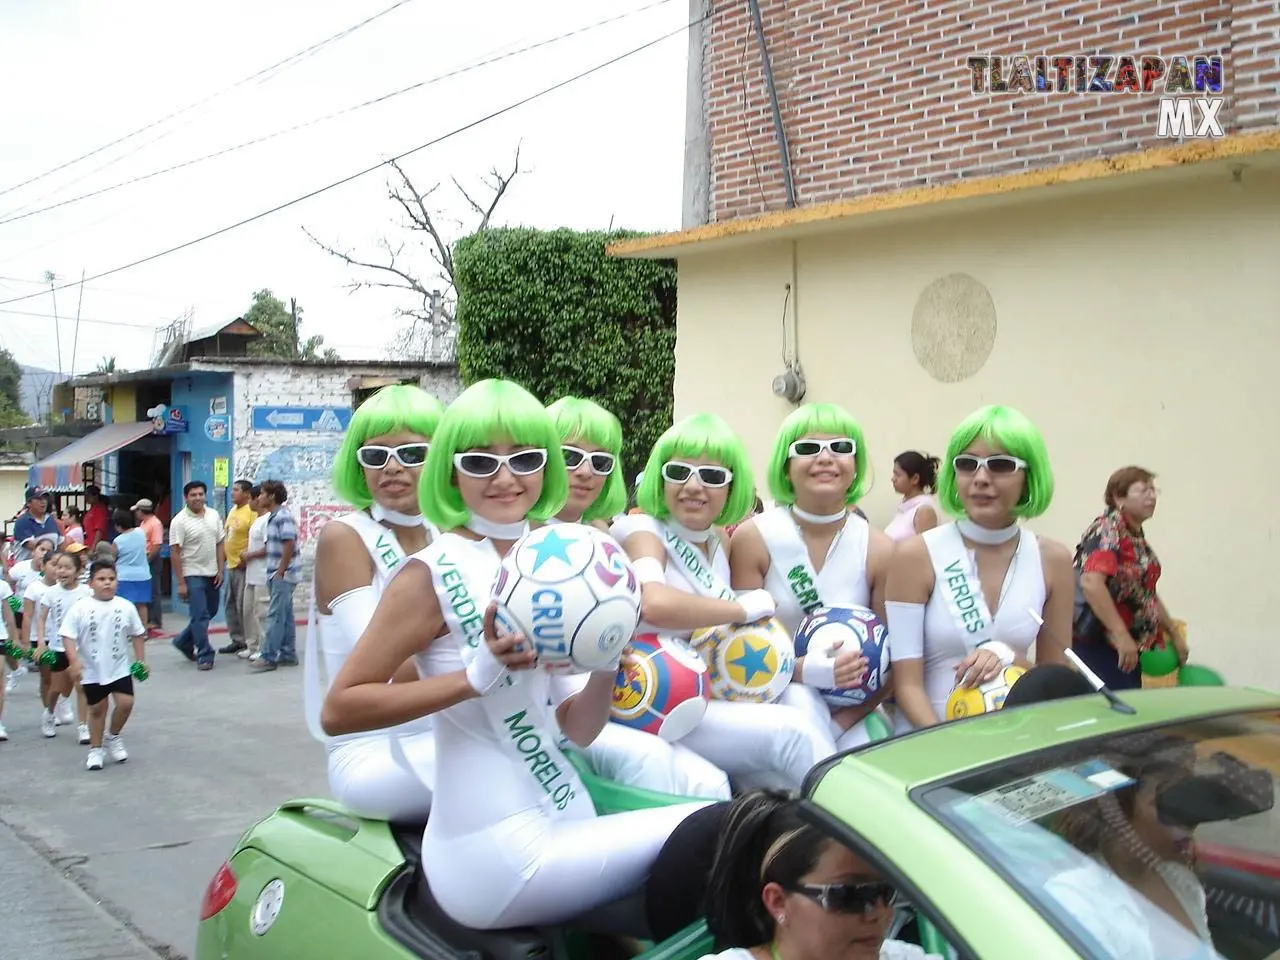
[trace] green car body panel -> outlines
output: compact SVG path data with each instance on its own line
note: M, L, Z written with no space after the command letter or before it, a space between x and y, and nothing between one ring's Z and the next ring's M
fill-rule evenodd
M1122 699L1136 710L1132 715L1113 709L1103 696L1072 698L958 721L865 747L817 768L807 797L820 811L874 849L925 898L944 925L954 928L967 951L984 960L1027 960L1027 944L1035 944L1035 960L1067 960L1079 956L1044 916L966 845L911 798L911 792L996 763L1057 746L1221 714L1280 709L1280 695L1259 690L1219 687L1197 687L1124 692ZM238 885L231 903L199 926L195 960L282 960L328 956L357 956L367 960L415 960L416 956L387 935L379 924L377 906L388 884L404 869L405 859L387 823L357 819L331 800L292 800L245 832L229 861ZM686 799L624 788L592 775L575 755L575 761L601 815ZM696 960L711 951L711 938L701 922L645 952L639 960ZM285 881L285 901L277 920L264 937L253 934L250 918L261 890L274 878ZM926 946L936 949L938 933L925 923Z

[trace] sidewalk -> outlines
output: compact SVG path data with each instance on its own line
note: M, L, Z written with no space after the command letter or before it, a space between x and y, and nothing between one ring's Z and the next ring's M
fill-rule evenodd
M181 633L189 622L189 617L185 609L177 611L165 611L164 615L163 634L152 641L169 640ZM226 635L228 631L225 621L220 619L211 622L209 628L209 636ZM303 616L295 616L295 624L300 628L305 628L308 620Z

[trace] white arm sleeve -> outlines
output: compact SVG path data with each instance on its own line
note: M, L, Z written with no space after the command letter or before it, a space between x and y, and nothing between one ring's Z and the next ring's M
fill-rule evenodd
M924 654L924 634L925 604L908 603L897 601L886 601L885 605L890 648L891 660L922 659Z
M591 676L588 672L583 674L561 675L554 675L549 677L549 691L552 708L557 708L570 698L582 692Z
M329 604L332 618L331 623L338 634L348 639L349 645L354 646L370 622L377 605L377 598L371 584L342 593Z
M660 561L652 557L642 557L632 562L632 566L641 584L652 583L666 583L665 565Z

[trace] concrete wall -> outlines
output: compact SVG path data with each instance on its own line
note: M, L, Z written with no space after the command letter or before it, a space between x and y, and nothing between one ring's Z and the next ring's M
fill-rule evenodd
M1106 476L1120 466L1136 462L1158 473L1163 496L1148 533L1165 567L1160 590L1174 615L1188 620L1194 659L1225 671L1229 679L1280 688L1267 575L1280 533L1270 480L1280 472L1274 413L1280 401L1274 362L1279 336L1280 171L1250 168L1238 186L1224 170L1173 186L1130 186L1090 197L1012 201L1000 210L930 215L906 224L861 226L856 218L838 232L792 241L767 241L718 253L691 253L680 258L675 413L715 410L742 433L756 469L762 471L778 424L792 407L771 393L771 379L782 370L780 325L788 283L809 400L845 405L865 427L877 482L863 507L879 527L890 521L896 500L888 481L894 455L911 447L940 454L958 420L983 403L1016 405L1037 423L1046 437L1058 481L1054 504L1032 527L1072 546L1100 509Z

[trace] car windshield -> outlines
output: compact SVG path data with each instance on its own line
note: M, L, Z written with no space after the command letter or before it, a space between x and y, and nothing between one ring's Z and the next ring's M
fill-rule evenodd
M1223 957L1229 960L1280 958L1280 817L1273 806L1280 763L1280 712L1231 715L1094 740L1029 754L917 792L916 799L991 864L1088 957L1146 960Z

